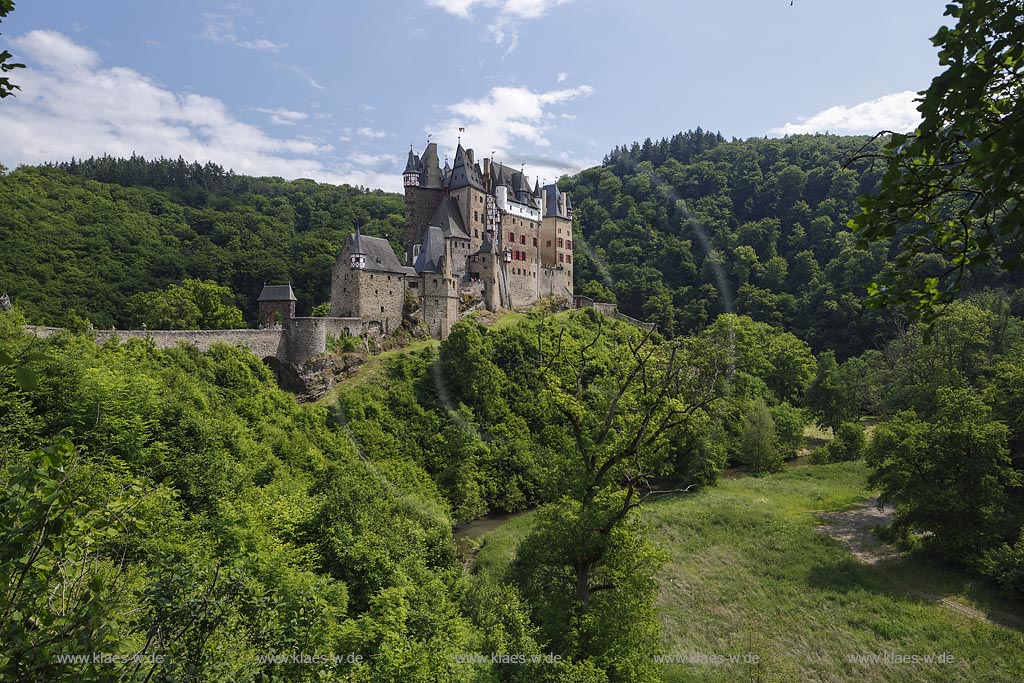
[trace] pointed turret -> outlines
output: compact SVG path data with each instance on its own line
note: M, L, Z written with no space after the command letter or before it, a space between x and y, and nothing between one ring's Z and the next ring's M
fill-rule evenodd
M403 173L403 183L405 187L415 186L419 186L420 182L420 174L422 165L418 156L413 152L412 145L410 148L406 167Z
M472 154L472 150L465 150L460 142L457 148L454 162L448 184L449 189L456 189L470 185L478 188L482 188L482 180L480 176L479 170L475 167Z
M350 268L355 269L365 269L366 265L366 253L363 249L361 243L361 232L358 225L355 233L351 236L352 242L350 250Z

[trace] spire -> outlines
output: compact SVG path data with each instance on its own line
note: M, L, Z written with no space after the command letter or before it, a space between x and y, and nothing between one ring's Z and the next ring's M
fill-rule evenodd
M366 268L366 252L362 249L360 228L357 226L356 231L352 236L352 242L349 257L349 265L351 269L356 269L361 270Z
M361 232L359 227L357 225L356 230L353 236L353 241L351 253L356 254L365 254L361 246Z
M411 144L408 156L407 165L404 171L404 174L419 173L419 159L415 154Z

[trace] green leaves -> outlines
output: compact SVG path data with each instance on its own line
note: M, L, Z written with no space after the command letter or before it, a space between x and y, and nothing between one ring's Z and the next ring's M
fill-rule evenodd
M9 51L5 50L0 53L0 73L4 73L21 68L26 68L23 63L8 62L13 57ZM15 95L13 90L21 90L20 86L12 84L8 77L0 77L0 99ZM0 0L0 19L6 17L14 8L14 4L13 0Z
M1006 269L1021 268L1020 241L1024 233L1024 205L1021 200L1024 183L1024 167L1018 162L1024 152L1024 104L1019 84L1022 78L1021 45L1024 41L1024 4L997 0L964 0L947 6L947 15L957 20L956 28L942 27L932 40L939 49L940 63L946 68L921 95L922 123L913 135L891 135L884 146L886 169L879 195L862 198L862 212L850 222L864 245L898 235L904 257L928 252L942 255L952 266L940 278L923 279L905 264L870 290L871 298L879 305L899 304L931 321L962 286L962 272L993 260Z

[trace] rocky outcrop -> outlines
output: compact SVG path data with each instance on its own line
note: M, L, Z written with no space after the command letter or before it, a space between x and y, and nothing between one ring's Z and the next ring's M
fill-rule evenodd
M278 384L281 388L296 395L296 399L301 402L309 402L318 400L326 396L338 382L354 375L367 359L365 353L344 353L318 356L298 365L286 361L283 362L273 358L266 361L274 373Z

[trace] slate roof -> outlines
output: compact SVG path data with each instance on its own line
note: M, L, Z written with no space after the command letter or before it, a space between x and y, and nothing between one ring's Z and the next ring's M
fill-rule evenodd
M480 248L480 253L490 253L494 251L494 246L490 231L485 229L482 244Z
M417 155L414 154L412 149L410 147L407 165L403 174L418 173L422 171L422 163Z
M297 301L290 284L284 285L265 285L257 300L258 302L271 301Z
M424 240L414 266L414 270L418 273L440 273L443 269L443 260L445 256L446 239L441 229L435 226L430 226L425 230Z
M561 193L556 184L550 184L543 187L544 197L544 217L551 217L555 216L565 218L569 217L565 213L561 212L559 205ZM568 197L566 197L567 203L568 206Z
M429 143L420 159L421 171L420 186L427 188L442 188L442 178L437 151L437 143Z
M469 236L465 228L465 223L462 216L458 201L451 197L445 197L441 201L433 216L428 222L428 226L440 228L445 238L453 237L468 240Z
M478 168L473 164L469 162L468 154L460 143L457 149L454 162L448 182L449 189L456 189L470 185L478 188L482 188L482 178Z
M512 169L498 162L493 162L490 167L492 193L496 187L503 185L512 188Z
M360 253L365 254L365 270L389 273L399 273L404 274L408 272L401 264L390 244L386 239L374 237L364 236L357 232L349 235L349 254Z

